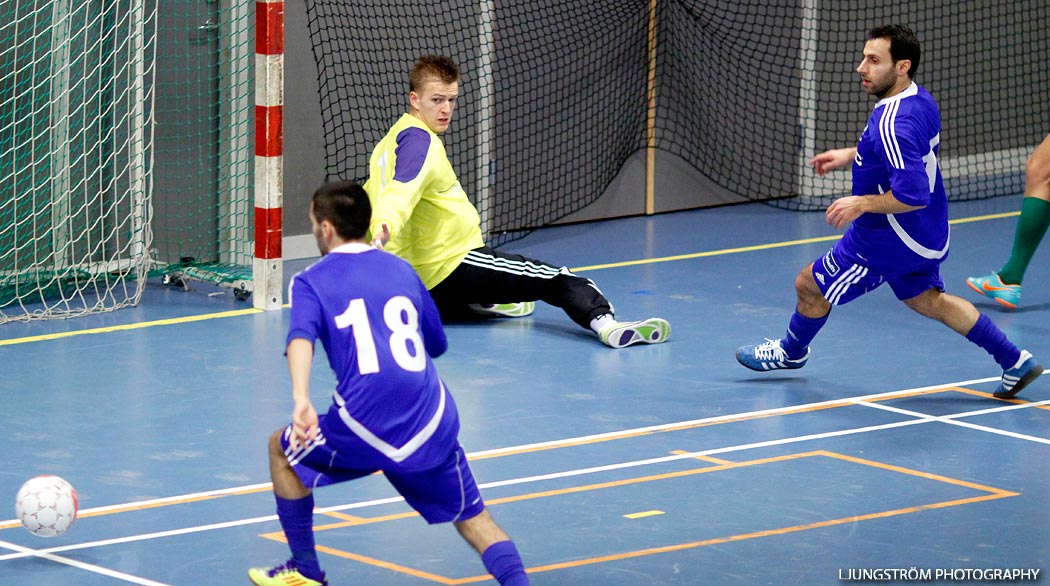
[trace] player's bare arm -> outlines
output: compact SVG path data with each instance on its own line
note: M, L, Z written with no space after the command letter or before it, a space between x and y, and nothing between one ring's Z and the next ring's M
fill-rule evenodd
M895 214L908 212L920 209L926 206L914 206L901 202L894 197L891 190L882 194L859 196L847 196L834 201L828 208L826 212L827 223L837 229L842 229L864 213Z
M848 147L850 148L834 149L826 151L815 156L809 160L809 164L813 166L818 175L822 176L831 170L847 168L851 165L856 155L857 147Z
M318 417L315 409L309 397L309 381L313 355L313 342L302 338L297 338L289 342L286 351L293 391L293 398L294 404L292 416L293 428L292 446L297 449L306 441L316 436L318 429Z

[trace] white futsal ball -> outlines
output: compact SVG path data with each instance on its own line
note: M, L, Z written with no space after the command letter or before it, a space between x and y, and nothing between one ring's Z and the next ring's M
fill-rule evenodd
M25 482L17 493L16 502L16 515L28 531L40 537L53 537L64 533L75 521L78 510L77 496L73 487L62 478L52 475L40 475L32 478Z

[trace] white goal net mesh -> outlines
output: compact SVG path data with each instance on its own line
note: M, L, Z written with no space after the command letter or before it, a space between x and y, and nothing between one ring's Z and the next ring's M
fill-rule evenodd
M149 268L154 65L156 0L93 0L78 2L59 0L5 0L0 3L0 322L69 316L107 311L139 302Z

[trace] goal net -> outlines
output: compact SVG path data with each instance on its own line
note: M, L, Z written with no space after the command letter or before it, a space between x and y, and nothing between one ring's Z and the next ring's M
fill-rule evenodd
M854 145L874 102L860 90L855 71L868 28L893 22L909 23L922 41L923 57L917 80L939 99L942 117L942 167L951 199L969 199L1021 193L1026 156L1050 129L1050 59L1050 4L1044 0L1004 2L841 1L596 0L563 2L505 2L493 0L451 0L436 11L430 6L389 0L307 0L308 21L319 77L328 176L363 180L370 150L406 106L408 68L425 51L452 56L464 70L455 122L442 137L463 186L481 212L484 230L494 245L518 231L546 225L596 201L633 155L654 150L706 182L741 200L759 200L795 210L823 209L831 199L849 192L848 178L817 178L805 162L822 149Z
M245 300L253 290L254 201L254 109L255 3L251 0L164 0L159 7L157 45L155 164L153 275L162 275L169 284L196 288L198 283L211 283L232 291Z
M104 2L74 2L47 0L6 0L0 4L0 280L0 322L108 311L138 302L149 266L153 96L155 0L115 0Z

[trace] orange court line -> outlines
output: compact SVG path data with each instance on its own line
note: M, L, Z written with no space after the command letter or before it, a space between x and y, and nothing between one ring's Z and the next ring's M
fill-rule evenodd
M478 460L592 444L709 426L807 412L854 405L849 400L830 404L755 415L747 415L722 420L677 426L656 431L628 433L569 443L503 452L476 457L471 460ZM165 506L198 502L231 496L267 492L272 489L268 486L258 488L241 490L223 494L182 498L156 503L131 505L92 512L80 512L79 517L84 518L156 508ZM1004 399L994 398L992 394L956 386L950 386L941 388L895 394L870 400L870 402L880 402L918 396L937 394L945 392L957 392L1014 404L1027 403L1021 398ZM365 524L400 518L399 516L372 518L357 518L356 524ZM0 524L0 530L18 527L20 523L17 520ZM700 458L715 463L721 463L720 459L707 456ZM1050 406L1041 405L1034 408L1050 411Z
M471 461L495 458L599 443L717 425L821 410L856 405L848 399L829 404L804 407L771 413L753 414L713 421L681 425L658 430L639 432L625 432L604 437L545 446L539 446L471 457ZM132 505L92 512L82 512L79 516L83 518L155 508L165 506L197 502L219 498L270 491L270 486L241 490L222 494L182 498L156 503ZM955 386L947 386L940 388L909 392L903 392L887 396L869 399L868 402L881 402L916 396L936 394L946 392L958 392L1014 404L1021 404L1029 402L1022 399L1004 399L994 398L992 394ZM21 524L13 521L6 523L0 523L0 530L17 527ZM1034 408L1050 411L1050 406L1039 405ZM708 457L708 461L719 463L715 460Z
M618 434L553 445L529 447L471 457L472 461L579 446L665 433L745 421L803 413L843 407L855 406L851 400L843 400L823 405L807 406L770 413L752 414L706 422L686 424L655 430ZM957 392L1019 404L1029 402L1021 399L996 399L992 394L955 386L947 386L940 388L906 392L866 400L873 403L888 401L911 397L937 394L947 392ZM1050 406L1037 406L1036 408L1050 410Z
M221 494L194 496L152 503L123 506L99 511L89 511L82 513L78 513L78 518L85 518L110 514L144 510L174 505L200 502L233 496L239 496L249 494L253 494L272 491L270 486L239 490Z
M745 415L720 420L686 424L655 430L635 432L628 432L595 438L546 446L537 446L515 450L502 451L494 454L488 454L472 457L471 461L552 450L579 446L665 433L745 421L809 412L813 412L826 409L853 406L848 400L831 404L805 407L771 413Z
M811 523L730 536L556 563L528 568L529 574L570 568L751 539L785 534L867 520L884 518L928 510L957 506L1015 496L1019 493L944 476L823 450L815 450L740 462L725 462L707 467L524 494L487 501L488 506L653 481L690 476L705 473L818 456L831 458L894 472L965 487L989 494ZM484 575L455 579L333 548L318 546L318 550L341 557L449 585L465 584L490 580L492 576ZM315 527L315 531L407 518L418 515L413 511L368 519L350 516L347 522ZM286 542L281 532L260 535L265 538Z
M1015 495L1002 490L1003 495L998 493L919 506L824 521L725 537L621 553L598 557L533 567L528 569L528 574L569 568L652 555L770 536L781 535L808 530L917 512L929 509L941 508L998 499ZM488 575L469 579L470 583L491 579ZM458 583L468 583L467 579Z
M236 496L271 491L269 484L268 486L234 491L222 494L202 495L166 500L159 502L132 504L126 506L107 508L100 510L79 511L77 515L78 519L102 516L121 513L139 511L176 505L200 502L222 498L229 496ZM16 521L4 523L0 522L0 530L17 527L21 524Z
M705 461L716 464L732 464L732 461L707 455L701 455L696 457L693 459ZM670 453L677 455L682 455L690 453L689 451L683 450L671 450Z
M420 578L427 579L442 584L454 585L464 583L459 580L453 579L412 568L369 557L340 550L321 545L316 545L316 550L336 556L394 571ZM492 576L486 575L481 578L487 580L491 580Z

